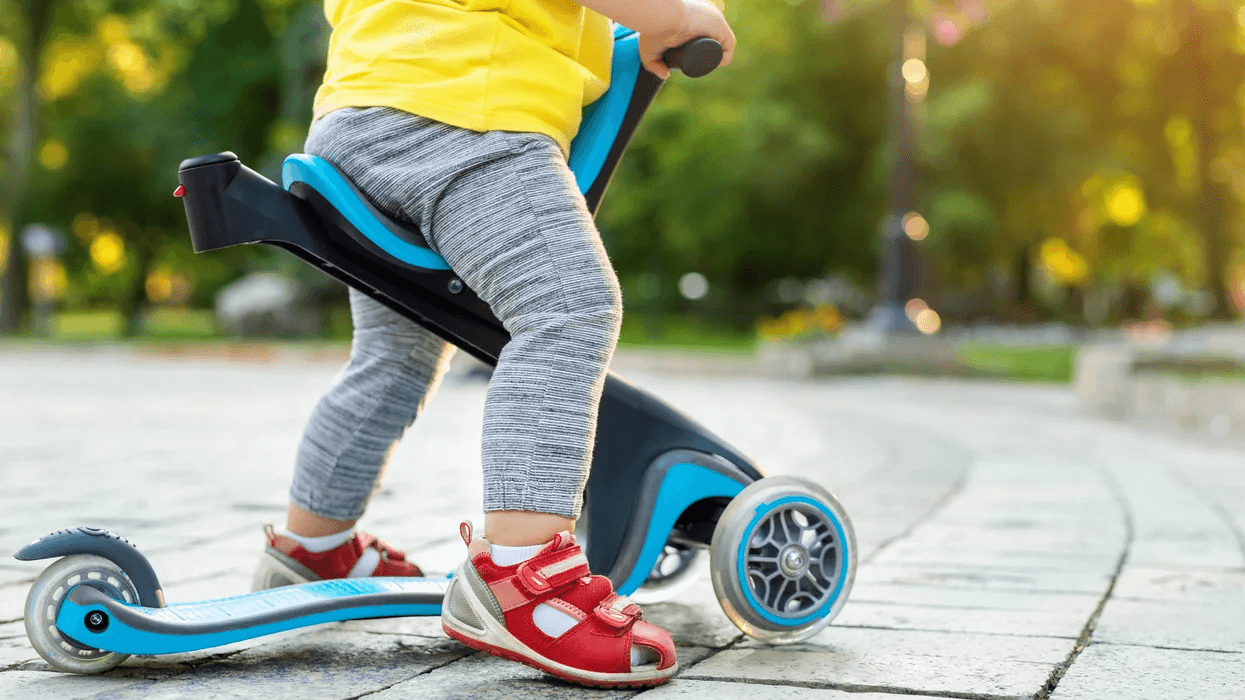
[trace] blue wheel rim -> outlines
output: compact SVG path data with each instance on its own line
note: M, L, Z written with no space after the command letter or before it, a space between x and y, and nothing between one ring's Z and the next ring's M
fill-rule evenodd
M753 610L764 619L779 627L799 627L829 615L843 590L850 553L846 549L849 543L839 518L820 502L807 496L786 496L760 506L745 529L737 553L737 573L741 589ZM785 554L794 558L799 543L808 559L807 565L790 571L777 560ZM784 517L789 518L785 523L785 537L776 541L773 536L775 528ZM816 539L814 548L800 543L807 538L804 531L811 531ZM824 571L826 556L834 555L833 571L828 574ZM797 510L810 525L802 526L790 515ZM766 582L759 599L753 576ZM758 527L769 526L769 533L757 543ZM809 517L808 508L820 516L821 523L816 523ZM793 523L800 529L801 536L793 537L790 531ZM794 600L797 604L795 610L781 610ZM762 553L774 555L773 567L765 566L771 562ZM768 552L749 552L754 549L778 551ZM772 587L776 581L781 587L776 590ZM824 536L831 533L833 537L827 541Z

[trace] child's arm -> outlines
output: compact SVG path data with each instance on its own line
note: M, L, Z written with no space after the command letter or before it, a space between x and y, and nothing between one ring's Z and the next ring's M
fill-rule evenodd
M639 47L642 60L646 69L664 79L669 77L670 70L660 59L664 51L703 36L717 40L723 46L723 66L730 63L735 46L735 37L719 8L701 0L579 0L580 4L640 33Z

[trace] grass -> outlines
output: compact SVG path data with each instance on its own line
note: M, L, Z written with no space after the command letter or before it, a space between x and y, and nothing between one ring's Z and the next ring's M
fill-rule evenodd
M755 334L690 318L669 316L656 323L642 317L625 317L620 336L620 345L631 347L655 347L678 348L747 354L756 348ZM147 313L141 333L134 340L227 340L218 330L212 310L192 309L153 309ZM121 341L124 324L123 315L113 309L59 312L53 319L52 340L71 342ZM312 339L349 341L351 337L351 322L349 312L343 309L331 311L325 339ZM285 338L280 342L292 342Z
M1076 347L1069 345L1031 347L974 343L961 345L955 351L956 360L969 376L1035 382L1068 383L1072 381Z
M200 340L220 337L212 312L207 310L177 309L154 309L145 314L141 339L169 340ZM125 320L122 314L114 310L102 309L59 313L54 316L52 326L52 339L73 342L85 342L115 340L122 338Z

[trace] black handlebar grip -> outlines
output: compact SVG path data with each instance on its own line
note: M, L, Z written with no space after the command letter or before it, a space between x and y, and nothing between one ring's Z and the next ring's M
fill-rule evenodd
M666 50L662 56L663 63L671 69L677 68L689 77L698 78L708 74L718 67L723 57L723 48L716 40L706 37L700 37L680 46Z

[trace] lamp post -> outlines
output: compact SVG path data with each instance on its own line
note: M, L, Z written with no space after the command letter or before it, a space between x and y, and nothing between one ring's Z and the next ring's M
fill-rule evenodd
M915 165L915 138L912 115L912 102L923 98L929 77L925 75L923 33L918 42L910 31L910 0L892 0L893 18L892 30L893 58L888 70L888 93L889 138L893 151L887 213L881 224L881 246L879 259L878 301L865 323L871 329L888 334L915 333L916 328L905 312L905 305L913 295L913 275L916 252L915 245L904 229L905 217L917 208L917 187ZM913 90L914 83L923 83L918 92Z

